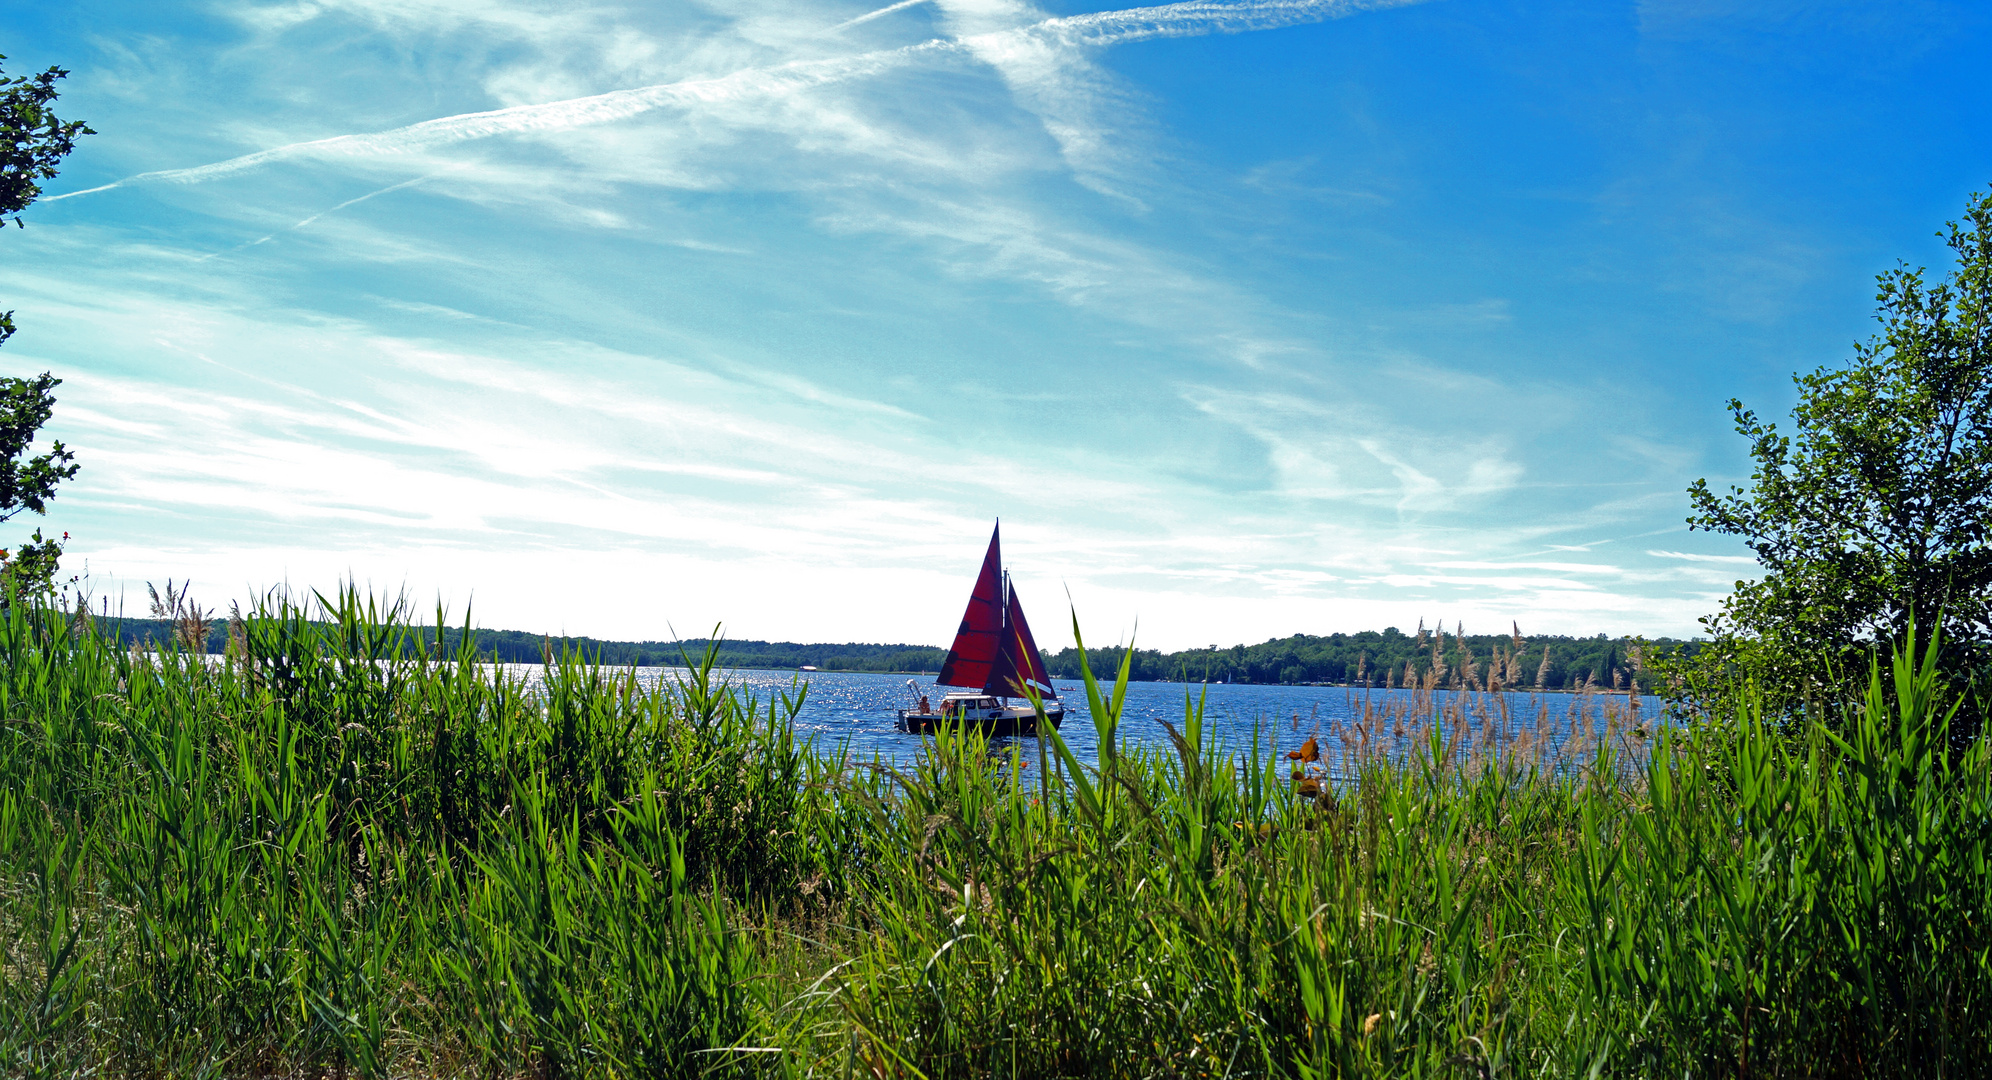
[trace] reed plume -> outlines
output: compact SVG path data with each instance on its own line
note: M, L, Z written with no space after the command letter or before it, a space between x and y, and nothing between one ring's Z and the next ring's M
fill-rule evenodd
M191 582L183 582L177 587L169 577L163 595L151 582L147 583L151 613L154 618L168 621L176 638L184 650L191 653L205 653L207 639L213 622L211 609L203 609L191 601L188 592Z

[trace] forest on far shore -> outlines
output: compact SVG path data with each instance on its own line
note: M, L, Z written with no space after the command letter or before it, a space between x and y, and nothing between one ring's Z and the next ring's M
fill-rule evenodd
M1420 629L1411 635L1393 626L1380 631L1324 635L1299 634L1256 644L1175 651L1136 650L1130 674L1135 680L1289 684L1323 683L1386 686L1425 685L1488 688L1496 682L1508 689L1576 690L1588 685L1607 690L1635 681L1646 692L1654 686L1648 660L1680 647L1692 652L1697 644L1669 638L1539 636L1523 637L1519 633L1459 636ZM1080 678L1079 650L1070 647L1046 656L1047 668L1056 678ZM1117 672L1122 653L1118 648L1088 648L1087 660L1096 675L1106 678Z
M1253 644L1174 651L1136 650L1130 672L1133 680L1281 684L1336 683L1405 686L1407 669L1412 683L1488 688L1494 680L1509 689L1577 690L1589 684L1601 689L1623 687L1628 679L1650 692L1654 682L1646 660L1679 646L1693 652L1696 643L1663 638L1479 635L1404 631L1392 626L1381 631L1293 636ZM926 674L937 673L947 650L932 646L862 643L828 644L721 639L717 644L720 667ZM679 666L700 661L711 642L703 638L678 641L618 641L581 637L559 637L508 630L477 630L474 637L481 657L505 663L535 663L568 649L613 666ZM167 619L100 619L102 627L122 642L162 641L174 633ZM1043 653L1047 669L1057 680L1081 678L1077 648ZM1108 679L1117 671L1123 654L1118 647L1089 648L1087 657L1096 675ZM206 634L207 652L225 652L228 633L226 620L215 620ZM444 629L445 648L453 652L461 638L461 628Z

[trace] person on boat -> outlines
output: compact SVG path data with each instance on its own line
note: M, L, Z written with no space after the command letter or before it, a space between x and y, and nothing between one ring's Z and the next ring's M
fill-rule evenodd
M931 712L928 695L922 694L919 698L919 712L922 714L927 714Z

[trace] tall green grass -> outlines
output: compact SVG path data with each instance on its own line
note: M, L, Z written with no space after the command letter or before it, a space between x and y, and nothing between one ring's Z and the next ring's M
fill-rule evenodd
M1992 1058L1991 767L1984 740L1954 750L1933 669L1913 651L1876 670L1867 704L1832 730L1772 734L1746 699L1719 736L1660 730L1630 761L1607 739L1584 768L1545 767L1539 754L1462 755L1433 715L1418 755L1357 755L1346 782L1295 781L1288 761L1217 743L1191 698L1168 746L1126 745L1116 732L1128 669L1110 686L1086 675L1101 757L1081 762L1056 736L995 746L971 733L943 732L908 766L852 761L794 735L802 691L757 702L716 675L711 655L654 685L570 652L525 677L413 629L412 611L347 592L300 605L278 596L244 619L228 657L126 652L58 613L12 605L0 629L0 1069L19 1076L684 1076L765 1073L874 1076L1984 1075Z
M378 1075L396 1061L426 1070L651 1072L690 1053L735 1045L749 1029L748 940L731 930L726 904L779 911L824 862L813 820L823 765L794 744L791 719L801 697L761 705L712 682L709 662L686 679L651 688L573 655L553 658L531 684L462 650L445 656L411 634L407 613L346 592L311 611L280 599L246 620L237 651L226 658L122 651L60 618L14 606L0 635L7 677L0 685L0 861L7 890L4 1046L8 1067L33 1076L96 1068L136 1075L240 1075L326 1067Z

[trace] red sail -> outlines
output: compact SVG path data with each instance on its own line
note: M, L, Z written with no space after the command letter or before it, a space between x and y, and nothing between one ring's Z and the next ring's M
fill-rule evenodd
M1016 591L1013 586L1009 592L1007 625L1004 632L1002 653L995 667L990 684L985 692L1026 698L1025 684L1031 684L1041 699L1056 700L1056 690L1046 670L1023 613ZM996 688L1000 677L1003 688Z
M992 535L981 570L958 631L936 681L941 685L986 689L1001 649L1004 615L1001 597L1001 576L999 539L1000 522Z

